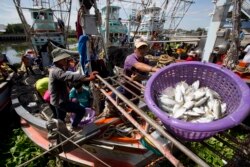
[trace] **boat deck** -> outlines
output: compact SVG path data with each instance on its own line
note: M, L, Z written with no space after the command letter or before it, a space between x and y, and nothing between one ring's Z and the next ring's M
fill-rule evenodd
M167 131L159 120L154 118L144 101L143 90L144 92L144 86L136 82L131 81L130 79L122 74L121 74L105 78L99 76L93 86L100 92L101 96L109 100L120 114L122 120L126 120L132 123L134 127L136 127L142 135L147 137L163 154L163 157L158 159L153 158L150 162L154 164L160 164L169 163L169 159L172 164L177 164L182 163L186 165L185 163L203 166L217 166L213 163L222 163L218 166L250 166L250 162L249 158L250 152L250 134L249 117L237 127L228 130L217 134L214 136L206 140L198 142L190 142L181 140L171 134ZM34 94L33 85L38 78L43 77L43 76L40 74L26 78L19 83L19 88L18 90L25 90L30 92L30 94L25 94L21 91L18 91L18 96L21 95L21 98L26 105L30 102L30 99L37 99L33 96ZM141 95L133 93L133 99L128 99L115 90L117 86L123 86L123 82L127 82L136 88L141 90ZM39 111L43 110L44 105L39 104L31 110L28 108L33 114L34 118L40 116ZM110 145L105 147L110 147L113 145L109 141L101 140L93 140L94 144ZM158 131L161 137L156 139L149 133L155 130ZM141 129L140 123L142 120L146 122L147 129ZM161 147L167 140L172 147ZM117 99L115 100L110 96L110 92L116 93ZM140 100L139 107L132 102L136 100ZM12 102L14 108L21 107L13 101ZM30 119L27 115L22 115L23 118ZM12 99L17 96L17 94L12 94ZM184 163L183 159L189 159ZM130 110L131 114L126 112Z

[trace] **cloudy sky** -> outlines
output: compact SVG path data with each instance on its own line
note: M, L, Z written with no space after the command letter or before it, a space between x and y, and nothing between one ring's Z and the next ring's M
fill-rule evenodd
M206 28L209 26L210 20L211 20L209 15L213 10L213 3L209 0L195 0L197 1L193 4L192 4L189 10L183 19L179 26L179 28L188 29L186 30L196 29L200 27L202 28ZM16 23L20 23L21 22L19 17L16 11L16 9L12 0L1 0L0 3L0 24L4 24L4 25ZM132 6L135 7L135 4L130 4L123 2L118 1L113 4L118 5L121 7L120 16L122 19L126 19L131 12ZM77 15L77 10L79 7L78 1L77 0L73 0L72 6L72 10L71 15L70 24L73 29L75 29L75 23ZM30 14L27 10L23 12L25 13L24 14L27 19L28 23L31 24ZM103 5L105 5L106 0L99 0L98 3L99 8L103 7ZM32 0L23 0L26 4L27 6L32 4ZM156 0L156 6L158 5L160 1ZM142 0L133 0L136 2L140 2Z

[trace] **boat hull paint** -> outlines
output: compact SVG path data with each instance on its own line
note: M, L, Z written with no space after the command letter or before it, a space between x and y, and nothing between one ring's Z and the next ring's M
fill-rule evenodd
M122 140L118 138L106 139L105 138L105 142L101 141L97 142L96 137L87 141L88 145L81 141L81 148L85 149L103 161L112 166L118 166L122 164L124 166L143 166L149 163L157 157L152 152L147 150L139 144L139 137L136 142L136 140L128 139ZM11 98L13 107L21 119L21 126L23 130L26 134L34 143L40 147L45 150L49 149L50 142L47 138L48 132L46 128L46 121L40 118L33 115L23 106L21 104L18 98L21 92L22 95L24 93L20 91L26 91L18 89L16 86L13 86ZM103 164L78 147L68 152L62 152L59 156L63 159L70 162L78 165L97 166L103 166ZM102 131L106 129L108 125L121 123L121 119L117 118L102 118L95 121L95 125ZM31 92L29 89L26 94Z
M156 157L155 156L151 151L149 151L142 149L143 150L138 149L137 151L131 151L131 149L118 149L115 147L106 147L103 145L89 144L85 144L81 146L81 147L97 157L111 166L118 166L122 164L122 166L126 167L135 166L142 166L147 164ZM26 134L34 143L40 147L45 150L48 150L49 148L50 143L46 137L47 135L47 130L46 132L45 128L43 132L41 128L40 129L35 126L37 125L34 126L24 119L21 119L21 126L23 130ZM60 158L62 158L62 159L78 165L97 166L102 166L104 165L84 151L78 148L66 153L64 152L60 154Z

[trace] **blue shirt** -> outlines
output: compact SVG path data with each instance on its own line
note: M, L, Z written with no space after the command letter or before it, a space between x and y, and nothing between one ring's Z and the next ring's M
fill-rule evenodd
M90 95L89 88L85 86L82 87L82 92L76 92L78 91L74 88L72 88L69 94L69 99L71 99L76 98L81 106L86 107L90 107Z

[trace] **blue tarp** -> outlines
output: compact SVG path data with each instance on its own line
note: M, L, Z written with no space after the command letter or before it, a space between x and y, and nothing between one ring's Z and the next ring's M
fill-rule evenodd
M87 42L89 38L87 38L89 37L85 35L81 35L79 38L78 45L78 51L80 55L80 62L83 72L87 75L88 71L89 70L85 68L85 66L88 62L87 49Z

